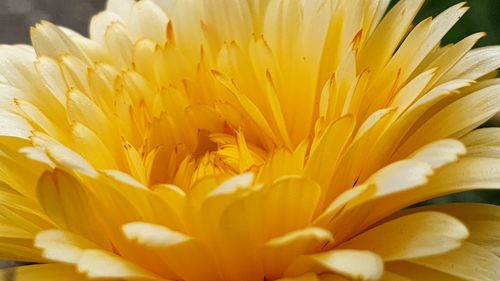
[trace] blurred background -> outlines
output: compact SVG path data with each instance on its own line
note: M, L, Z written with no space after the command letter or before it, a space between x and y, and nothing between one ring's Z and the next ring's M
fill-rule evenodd
M91 16L104 8L106 0L0 0L0 42L9 44L20 43L29 43L29 27L41 20L47 20L67 27L84 34L88 33L87 26ZM480 41L479 46L500 44L500 0L469 0L468 4L471 8L468 12L445 38L443 44L456 42L470 34L481 31L487 32L488 36ZM500 192L484 191L476 191L439 198L425 204L455 201L486 202L500 204ZM416 21L419 21L430 16L435 16L447 8L463 0L427 0ZM500 116L488 122L485 126L500 126ZM393 0L391 6L398 1Z
M72 29L84 34L88 33L87 27L90 17L98 11L103 10L106 0L0 0L0 42L9 44L20 43L30 43L29 32L29 27L42 20L47 20Z

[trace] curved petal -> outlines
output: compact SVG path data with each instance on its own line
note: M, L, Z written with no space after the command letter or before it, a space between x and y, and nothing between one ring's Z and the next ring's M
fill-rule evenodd
M295 259L287 269L285 273L286 276L297 276L309 272L331 272L343 275L350 278L366 281L379 280L383 273L383 262L379 256L369 251L347 250L332 250L332 251L311 255L302 256Z
M500 275L500 258L483 248L470 243L465 243L463 246L451 252L441 255L433 257L429 257L412 261L414 263L454 276L467 280L476 281L492 281L497 280Z
M443 213L433 212L420 212L395 219L377 226L355 237L349 241L339 246L340 248L351 249L368 250L378 254L384 261L403 260L411 259L442 254L460 247L462 243L469 235L467 228L458 220L450 216Z

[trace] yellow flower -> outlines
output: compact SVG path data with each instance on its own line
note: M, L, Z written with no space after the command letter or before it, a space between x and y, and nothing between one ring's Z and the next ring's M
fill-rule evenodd
M106 10L91 19L90 39L44 21L31 30L32 46L0 46L0 259L37 263L3 272L3 279L48 281L89 280L384 280L388 281L453 280L492 281L500 279L500 207L477 204L457 204L404 209L416 203L451 193L480 188L500 189L500 128L474 129L500 110L500 80L494 78L500 63L500 47L471 48L484 34L474 34L455 44L440 47L440 40L467 10L463 3L450 8L434 19L427 19L410 28L423 0L402 0L387 13L388 0L109 0Z

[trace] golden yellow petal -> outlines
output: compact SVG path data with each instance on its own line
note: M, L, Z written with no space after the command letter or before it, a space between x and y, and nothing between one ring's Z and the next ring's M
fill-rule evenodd
M8 280L29 281L33 280L48 281L54 280L67 281L85 281L90 280L82 274L78 273L75 267L71 265L63 264L38 264L36 265L29 265L15 268L11 269L6 269L0 270L0 279L8 281Z

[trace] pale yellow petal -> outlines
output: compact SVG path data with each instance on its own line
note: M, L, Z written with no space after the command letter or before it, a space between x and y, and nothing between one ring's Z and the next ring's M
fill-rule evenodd
M108 0L106 4L106 10L114 13L121 17L124 20L128 20L129 17L133 6L135 2L134 0Z
M85 249L99 249L100 247L88 240L80 236L73 234L73 233L55 229L43 231L37 234L34 244L35 247L41 249L44 257L50 260L74 264L78 262Z
M428 267L441 272L467 280L476 281L492 281L497 280L500 275L500 258L483 248L470 243L465 243L463 246L453 251L443 255L419 259L412 261L414 263Z
M357 236L340 246L341 248L352 249L365 249L378 254L385 261L400 260L404 260L436 255L447 252L460 247L462 242L468 237L469 233L466 227L459 221L451 216L435 212L423 212L398 218L377 226Z
M62 56L67 55L73 55L85 62L90 62L88 58L82 50L58 27L48 22L44 21L31 29L31 39L38 56L45 55L57 59Z
M447 74L449 70L457 64L477 42L478 40L486 35L485 33L476 33L468 37L457 43L448 50L432 61L428 68L438 67L437 72L434 78L433 77L433 82L438 85L448 80L440 80L443 76Z
M446 213L458 219L468 227L471 236L466 240L482 247L483 247L498 256L500 256L500 246L497 242L500 236L500 207L494 205L471 203L456 203L454 204L437 205L407 210L410 212L417 211L436 211Z
M305 254L313 253L326 243L333 241L333 238L330 232L325 229L314 227L307 228L290 232L280 237L273 238L265 244L263 252L263 260L265 275L269 278L273 278L281 276L286 268L295 257Z
M413 153L410 157L415 160L427 163L431 165L432 169L437 169L447 164L457 161L459 156L466 154L466 149L464 145L460 142L455 140L449 139L444 140L436 141L419 149Z
M114 58L114 62L121 68L127 68L131 65L133 56L133 42L128 31L127 30L125 25L120 22L115 21L108 26L105 33L105 41L106 45L110 52L112 57Z
M449 194L475 189L498 189L500 186L500 178L498 177L500 164L500 159L486 158L463 158L438 170L429 180L428 184L406 190L405 192L397 193L378 199L375 203L377 207L370 212L369 216L366 220L367 223L371 223L392 213L403 208L425 200Z
M155 251L160 258L167 264L169 268L179 276L188 280L218 279L217 274L214 268L214 262L207 248L196 239L185 234L168 229L167 227L140 222L126 224L123 227L123 231L127 238L135 241L142 246L150 248L150 251Z
M166 248L182 243L189 241L194 238L188 236L185 234L174 231L163 226L150 224L142 222L137 222L133 223L129 223L123 226L123 230L128 239L132 240L136 240L140 244L148 247L161 248Z
M114 254L100 250L84 250L78 261L77 266L78 271L84 273L91 279L100 278L107 278L105 279L114 278L136 279L145 280L161 280L163 279L130 262Z
M396 162L381 169L371 176L364 184L374 184L378 187L377 192L377 196L384 196L393 193L397 193L412 188L426 184L428 181L428 177L432 175L433 173L432 167L427 163L414 160L401 160L403 161Z
M450 70L442 79L444 81L460 78L461 79L477 79L499 68L500 66L500 62L499 58L500 48L497 46L489 46L475 49L471 51Z
M46 148L47 154L53 162L57 164L62 168L76 171L86 175L93 176L97 176L97 173L93 166L85 159L80 155L74 151L65 146L61 145L52 145Z
M343 275L350 278L366 281L377 280L383 275L383 262L379 256L369 251L345 250L332 250L332 251L306 256L299 257L293 261L284 274L288 276L297 276L309 272L332 272Z
M64 78L62 72L61 68L58 62L52 58L44 56L40 56L35 63L35 67L41 79L44 84L52 93L59 101L62 105L66 106L66 94L68 87Z
M32 135L31 131L34 129L25 119L18 115L8 112L0 110L0 136L12 137L24 139L28 139Z
M128 23L131 34L133 34L135 40L142 39L148 39L160 44L165 43L167 31L166 33L168 19L162 10L152 1L139 1L133 5Z
M395 154L406 155L417 147L424 145L441 138L454 137L461 137L456 133L466 134L462 130L473 126L477 126L486 121L500 110L500 99L498 93L500 86L492 86L473 93L462 98L446 107L433 116L417 129L398 150Z
M91 39L103 45L106 45L105 36L106 32L108 28L112 23L117 22L121 22L122 18L118 15L112 12L108 11L103 11L93 16L90 22L89 31L90 39ZM112 1L107 1L110 2Z

